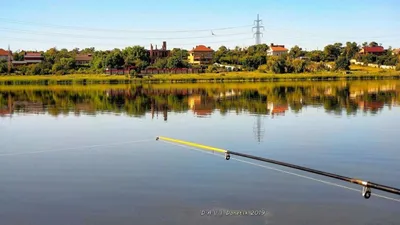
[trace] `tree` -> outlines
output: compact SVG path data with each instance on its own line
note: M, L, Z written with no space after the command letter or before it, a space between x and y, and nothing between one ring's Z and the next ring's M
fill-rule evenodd
M315 51L310 51L305 55L309 57L311 61L318 62L324 61L325 57L324 52L319 50L313 50Z
M286 63L284 58L282 57L273 56L268 58L267 66L268 70L274 73L280 74L285 72Z
M360 49L356 42L347 42L346 45L345 49L344 47L344 51L343 53L346 57L346 58L350 60L351 59L360 51Z
M0 75L2 73L6 73L8 70L7 62L5 61L0 61Z
M18 61L23 61L24 59L24 54L26 53L22 52L15 52L13 55L13 60Z
M329 45L325 46L324 50L324 54L327 61L335 61L341 53L341 44L339 43L337 43L333 45Z
M159 69L162 69L167 67L167 59L165 58L160 58L158 59L157 59L153 65L155 67Z
M106 67L116 68L117 67L122 67L124 64L124 59L122 54L120 50L115 49L106 56L105 61Z
M289 57L293 58L297 58L305 55L305 52L298 46L296 45L290 49L289 53Z
M376 47L380 45L377 43L377 42L373 41L369 43L369 47Z
M172 68L170 69L177 68L185 68L189 67L188 63L179 57L175 56L174 56L167 58L167 68Z
M144 47L138 46L134 46L132 47L127 47L124 49L122 51L123 58L125 59L128 57L129 57L136 60L137 59L139 59L143 61L150 62L149 55L147 51Z
M340 56L335 62L335 70L349 70L350 68L350 63L349 59L345 56Z
M170 56L173 57L177 57L183 59L181 60L186 60L189 54L187 50L178 48L175 48L171 50L171 52Z

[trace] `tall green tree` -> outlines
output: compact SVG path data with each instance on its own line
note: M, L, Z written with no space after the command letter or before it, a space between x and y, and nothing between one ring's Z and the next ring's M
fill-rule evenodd
M305 52L298 46L296 45L290 49L289 54L288 52L289 57L293 58L297 58L305 55Z
M347 70L351 69L348 67L350 67L350 63L349 59L345 56L339 56L337 60L335 62L335 70Z
M341 45L340 43L336 43L334 44L333 44L325 46L324 51L325 57L327 61L334 61L338 58L341 53Z
M344 50L343 54L347 57L346 58L350 60L351 59L360 51L360 49L356 42L347 42L345 47Z

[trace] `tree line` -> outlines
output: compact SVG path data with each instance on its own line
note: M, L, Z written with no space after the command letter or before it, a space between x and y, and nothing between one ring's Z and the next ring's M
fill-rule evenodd
M378 46L377 42L365 43L359 45L354 42L347 42L346 44L336 43L325 46L323 50L318 50L306 51L297 45L291 48L287 53L280 56L268 56L267 52L270 47L265 44L255 45L244 48L237 47L233 49L229 49L224 46L219 47L215 52L213 58L213 62L225 65L236 65L238 69L248 71L258 70L262 72L285 73L291 73L314 72L328 70L348 70L351 58L366 63L375 63L381 65L397 65L398 70L400 70L400 56L392 55L392 48L390 48L382 55L378 56L373 54L361 55L358 53L363 46ZM72 50L51 48L45 51L41 52L44 58L43 62L36 64L18 66L13 68L13 73L38 75L45 74L97 74L104 73L105 68L112 68L135 67L135 73L147 68L184 68L197 67L187 63L188 51L183 49L175 48L171 50L171 54L167 57L158 59L152 64L148 51L144 47L138 46L134 46L121 49L117 48L105 51L92 48L79 49L77 48ZM75 59L78 54L91 54L93 57L89 65L77 65ZM13 59L19 61L24 59L24 51L13 53ZM0 63L0 73L7 73L8 68L6 60ZM214 65L208 66L208 72L216 72L222 69Z

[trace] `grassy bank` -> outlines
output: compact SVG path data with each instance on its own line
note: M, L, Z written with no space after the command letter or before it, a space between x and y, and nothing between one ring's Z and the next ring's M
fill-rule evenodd
M9 76L0 76L0 84L7 85L17 85L40 84L48 85L63 84L118 84L141 83L181 83L204 82L256 82L279 81L319 81L324 80L328 81L333 80L367 80L390 79L400 79L400 72L391 70L383 70L376 68L357 66L352 65L350 74L335 72L304 73L298 74L278 74L255 72L237 72L215 73L191 74L160 74L142 78L132 78L122 75L65 75L61 76L57 75L27 76L19 76L15 75Z

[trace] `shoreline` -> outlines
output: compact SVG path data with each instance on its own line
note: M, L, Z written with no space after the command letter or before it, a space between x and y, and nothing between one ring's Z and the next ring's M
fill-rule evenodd
M47 85L52 84L57 84L61 85L66 84L112 84L159 83L226 83L261 82L294 81L328 81L351 80L371 80L400 79L400 71L383 71L377 72L357 71L353 71L349 74L343 74L331 72L308 73L294 74L276 74L256 72L235 72L215 73L193 74L155 74L150 77L136 78L130 78L125 75L111 75L89 74L55 75L0 75L0 85L16 85L39 84Z

